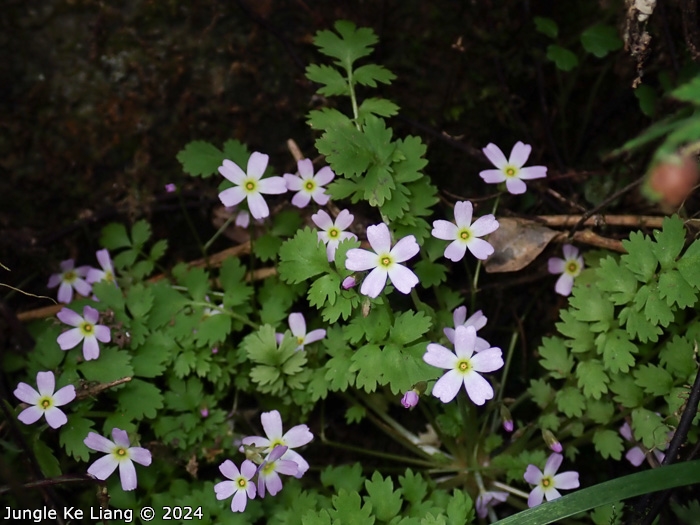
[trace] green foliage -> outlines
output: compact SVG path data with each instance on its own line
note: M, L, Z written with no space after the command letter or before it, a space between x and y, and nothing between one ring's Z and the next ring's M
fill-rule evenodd
M583 31L581 38L581 42L585 50L590 53L599 58L605 57L609 53L617 50L622 47L622 41L618 36L616 27L601 24L597 24Z

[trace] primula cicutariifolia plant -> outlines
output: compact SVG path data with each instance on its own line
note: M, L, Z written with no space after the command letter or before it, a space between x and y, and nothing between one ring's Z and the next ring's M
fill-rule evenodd
M559 276L555 292L571 298L557 326L562 336L545 337L537 352L544 373L516 398L504 395L518 337L515 328L505 351L484 339L488 320L473 290L469 312L454 284L456 271L447 260L467 268L476 291L482 262L495 251L486 236L498 230L496 197L492 213L476 216L473 202L460 199L447 214L436 211L437 191L426 174L425 146L418 137L395 138L385 119L399 110L390 100L360 95L395 78L384 66L361 63L378 40L371 30L338 21L334 31L320 31L313 42L333 63L308 66L307 73L329 105L309 113L309 125L318 132L316 147L329 166L298 158L298 174L274 175L268 156L231 139L220 149L204 141L191 142L177 156L188 175L207 178L220 173L219 196L229 219L202 248L202 262L159 268L168 243L152 240L147 222L104 227L97 257L102 270L64 262L49 282L65 305L54 320L32 324L37 347L27 355L5 355L5 371L23 377L14 394L26 406L16 407L13 420L32 459L31 477L52 479L51 483L105 483L111 506L118 510L156 508L156 522L172 519L217 523L467 523L536 506L599 480L584 463L582 449L593 446L603 461L620 461L626 447L631 463L656 463L678 423L697 365L696 345L700 324L695 311L700 287L700 240L685 248L686 232L679 217L668 218L653 239L636 232L625 242L626 256L589 251L585 265L576 248L566 244L563 258L551 258L548 269ZM496 168L480 172L485 182L498 184L515 198L529 189L524 180L545 179L546 166L526 166L532 147L518 141L508 158L491 143L482 150ZM540 524L609 503L590 514L595 523L612 523L623 514L619 499L638 494L623 491L621 482L604 495L582 491L574 507L541 506ZM233 224L247 230L250 241L214 257L208 251L216 238ZM352 441L360 423L387 435L396 445ZM334 464L334 449L371 458L372 464ZM95 505L93 489L74 493L84 509ZM8 449L8 460L19 462L20 449ZM687 441L697 442L697 429L691 430ZM359 211L370 220L358 225ZM312 209L309 220L299 209Z

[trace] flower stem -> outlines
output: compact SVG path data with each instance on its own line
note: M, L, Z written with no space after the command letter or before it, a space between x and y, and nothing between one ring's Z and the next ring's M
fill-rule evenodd
M213 243L228 227L235 219L236 215L232 214L226 221L217 231L204 246L203 249L205 253L210 248Z

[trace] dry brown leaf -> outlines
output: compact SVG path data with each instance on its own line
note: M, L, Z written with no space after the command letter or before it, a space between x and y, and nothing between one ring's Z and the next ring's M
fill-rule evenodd
M488 258L484 264L485 272L492 273L514 272L522 269L533 261L544 249L553 238L557 236L557 232L534 221L517 218L498 218L499 228L489 236L488 241L494 247L495 253Z

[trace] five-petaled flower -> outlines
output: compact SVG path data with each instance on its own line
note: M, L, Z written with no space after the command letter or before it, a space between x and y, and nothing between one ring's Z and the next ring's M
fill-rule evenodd
M108 454L93 463L89 468L87 473L98 479L104 481L119 467L119 472L122 489L126 491L134 490L137 486L137 476L133 461L144 466L150 466L152 459L151 453L147 449L140 447L131 447L127 432L113 427L112 434L113 441L93 432L89 432L88 436L84 439L84 444L90 449Z
M525 481L535 486L528 497L528 506L533 507L541 504L544 497L548 501L561 497L561 495L557 489L569 490L574 489L579 487L579 474L574 471L569 471L558 474L556 474L563 460L563 455L556 453L552 453L548 458L543 472L536 466L531 464L527 467L524 477Z
M467 248L477 259L486 260L494 251L493 246L479 237L489 234L498 229L499 224L492 213L481 217L472 223L473 209L472 203L468 201L460 201L455 204L454 212L455 223L443 220L437 220L433 222L432 235L439 239L452 241L445 249L444 256L454 262L461 260L465 255Z
M477 332L487 324L487 318L480 309L467 319L467 309L464 305L454 310L453 315L453 320L455 328L460 326L473 326ZM475 346L475 351L479 352L488 348L492 345L485 340L477 335ZM450 342L454 344L455 329L448 327L444 327L443 332Z
M270 453L258 469L257 491L259 498L264 498L267 490L272 496L276 495L282 488L282 482L279 474L295 476L298 471L298 466L294 461L281 459L289 447L277 445Z
M496 491L487 491L479 494L477 498L476 505L477 515L482 519L486 517L488 513L488 507L492 507L500 503L505 502L508 496L508 492Z
M313 439L313 435L310 431L307 425L298 425L291 428L290 430L283 434L283 428L280 413L276 410L262 413L261 420L263 428L267 437L257 436L250 436L242 439L242 445L253 445L257 447L264 447L263 453L270 453L276 446L285 446L289 449L282 455L280 459L293 461L297 464L298 470L294 477L300 478L308 470L309 465L304 458L292 449L308 444ZM241 446L239 451L244 452L245 448Z
M556 274L561 274L556 283L555 290L558 294L565 296L570 295L573 286L574 280L581 272L584 266L583 258L579 254L579 250L572 245L566 244L563 247L564 259L553 257L548 260L548 267L549 273Z
M24 410L18 415L18 419L28 425L34 423L40 419L42 415L46 417L46 420L50 427L56 429L67 423L67 417L63 411L58 408L74 400L76 396L74 385L67 385L55 392L55 378L52 371L38 372L36 377L38 391L22 381L18 384L14 394L20 401L32 405Z
M261 179L268 164L269 156L256 151L249 157L246 174L238 165L227 159L223 161L223 165L218 168L219 173L227 179L235 184L234 187L226 189L219 193L220 201L227 207L236 205L247 199L248 208L254 218L261 219L269 216L269 208L262 194L281 194L286 192L287 188L284 178L277 176Z
M440 345L432 343L427 346L427 350L422 359L430 365L449 370L435 383L432 394L446 404L454 399L463 383L471 400L478 405L483 405L485 401L493 398L494 392L492 387L487 380L482 377L480 373L495 371L504 365L501 348L491 348L485 349L475 354L476 336L476 329L472 326L457 326L455 333L455 353Z
M294 312L290 314L288 319L291 332L297 344L296 351L303 350L305 345L321 340L326 336L326 329L317 329L307 333L305 320L303 314ZM280 345L285 335L281 333L276 333L276 341Z
M352 224L354 217L349 211L344 209L340 211L334 222L327 212L320 210L311 216L312 221L323 231L317 232L318 238L326 244L327 257L329 262L335 261L335 253L340 242L346 239L357 239L356 235L345 230Z
M322 167L315 175L311 159L302 159L297 162L299 175L288 174L284 174L284 179L287 185L288 190L297 192L292 199L292 205L302 208L309 204L312 198L317 204L322 205L328 204L329 196L325 192L324 186L333 180L335 175L329 166Z
M501 183L505 181L508 192L512 194L523 194L526 190L526 185L524 180L528 180L546 177L547 169L545 166L537 166L523 167L529 156L532 149L530 145L527 145L519 141L513 147L509 159L506 159L502 151L494 143L489 143L482 151L491 162L497 169L490 169L481 171L480 175L483 180L488 183Z
M72 310L65 308L58 312L57 317L64 323L76 327L60 334L57 339L58 344L62 350L68 350L73 348L83 341L83 355L86 361L99 358L99 346L98 341L106 343L111 340L110 330L107 326L95 324L99 321L99 312L95 309L86 305L81 316Z
M415 274L405 266L398 264L415 256L420 249L413 234L400 239L391 249L391 237L388 226L384 223L367 227L367 238L374 252L362 249L351 249L347 251L346 268L352 271L372 270L363 282L360 291L364 295L375 298L382 292L388 276L395 288L406 295L418 284L419 280Z
M223 500L233 496L231 507L232 512L242 512L245 510L248 498L254 499L256 495L256 485L251 481L257 471L256 465L252 461L245 459L242 464L240 471L231 460L224 461L219 467L220 473L230 480L217 483L214 487L217 500Z
M50 288L59 287L57 298L59 302L67 304L71 302L73 298L73 290L84 296L89 296L92 288L85 279L90 268L86 266L75 268L73 259L68 259L60 263L61 272L50 276L47 286Z
M97 282L104 281L110 282L116 284L114 270L110 255L107 249L97 250L96 255L97 259L102 269L89 268L86 278L88 283L93 284Z

